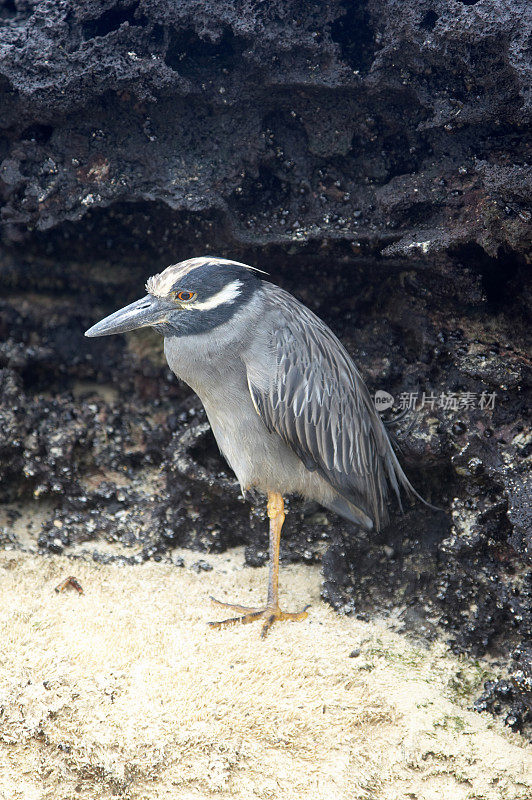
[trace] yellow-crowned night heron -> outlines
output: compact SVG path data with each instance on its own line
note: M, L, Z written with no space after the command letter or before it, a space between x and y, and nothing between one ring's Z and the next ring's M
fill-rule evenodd
M328 327L289 293L261 278L258 269L222 258L193 258L169 267L146 282L147 295L99 322L85 333L91 338L152 326L164 336L164 350L170 369L199 395L222 453L237 476L243 491L253 487L268 495L270 571L266 606L253 608L214 601L242 615L210 625L216 627L239 621L263 620L263 637L276 620L302 620L308 612L281 612L278 599L279 544L284 515L283 493L296 493L316 501L366 529L380 529L388 519L387 507L390 487L399 499L399 486L418 496L403 472L366 387L350 356Z

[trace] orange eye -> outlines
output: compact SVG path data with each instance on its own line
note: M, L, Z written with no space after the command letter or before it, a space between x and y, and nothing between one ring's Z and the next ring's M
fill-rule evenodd
M174 299L178 300L182 302L188 302L196 298L196 294L189 291L179 291L173 293Z

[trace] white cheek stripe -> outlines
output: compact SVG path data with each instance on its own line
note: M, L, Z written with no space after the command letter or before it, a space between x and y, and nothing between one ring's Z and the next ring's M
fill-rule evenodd
M227 285L221 290L207 300L189 303L184 304L184 307L199 310L210 310L219 307L220 305L229 303L234 301L241 293L242 282L239 280L235 280Z

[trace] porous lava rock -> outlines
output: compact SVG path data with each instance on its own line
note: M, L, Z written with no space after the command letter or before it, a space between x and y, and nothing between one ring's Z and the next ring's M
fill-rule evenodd
M464 2L449 0L371 0L367 2L206 2L198 0L3 0L0 42L1 163L2 227L7 241L30 240L33 233L56 229L64 223L101 220L125 204L141 205L157 230L153 249L166 252L171 246L176 210L216 218L231 241L257 243L307 241L310 236L342 238L392 253L432 252L474 242L493 258L503 249L523 253L529 244L531 214L527 205L530 175L527 129L530 111L529 7L527 0Z

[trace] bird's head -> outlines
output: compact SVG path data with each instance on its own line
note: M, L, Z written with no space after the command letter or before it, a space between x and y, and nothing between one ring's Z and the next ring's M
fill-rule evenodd
M260 285L259 270L240 263L220 258L203 257L190 259L168 267L164 271L149 278L146 284L147 295L103 319L84 333L90 338L129 331L148 326L153 327L166 336L187 336L206 332L228 321L251 297Z

